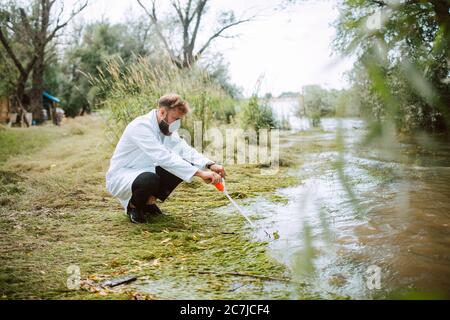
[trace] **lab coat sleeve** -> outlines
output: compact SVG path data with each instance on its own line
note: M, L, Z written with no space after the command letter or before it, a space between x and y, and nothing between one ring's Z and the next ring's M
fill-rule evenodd
M171 137L172 143L176 146L174 146L173 150L184 159L192 164L199 169L205 170L207 164L214 162L209 159L200 153L194 148L188 145L186 141L182 138L181 138L176 131Z
M186 182L191 182L194 175L198 170L197 168L186 161L177 154L169 149L161 143L153 133L150 126L144 123L138 123L128 129L129 138L137 147L149 157L151 163L148 164L158 166L163 168Z

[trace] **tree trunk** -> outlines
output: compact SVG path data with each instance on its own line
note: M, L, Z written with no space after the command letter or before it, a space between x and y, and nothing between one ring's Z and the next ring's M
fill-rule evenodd
M42 95L44 90L44 73L45 69L44 58L44 54L38 54L38 58L33 69L32 82L32 87L30 95L31 102L30 106L30 110L33 114L33 118L37 123L41 123L43 120L43 111L42 113L43 105L43 99Z
M17 103L21 102L23 105L25 92L25 88L26 78L24 81L23 77L20 77L17 84L16 91L16 95ZM17 113L17 110L16 111Z

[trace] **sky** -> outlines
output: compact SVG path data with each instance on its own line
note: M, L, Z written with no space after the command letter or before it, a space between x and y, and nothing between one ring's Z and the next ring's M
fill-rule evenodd
M200 43L208 38L215 26L217 13L224 10L233 10L237 18L248 17L256 12L258 17L254 20L229 29L226 35L236 36L232 38L218 38L212 44L209 52L221 52L228 63L231 81L244 89L244 95L248 96L255 92L257 81L262 78L259 94L270 92L275 96L287 91L300 91L303 85L319 84L324 87L340 89L348 86L343 76L344 72L351 69L353 62L350 58L343 59L336 55L332 55L331 43L335 33L332 23L338 15L336 0L322 0L298 1L288 6L283 11L279 9L280 0L211 0L209 10L199 37ZM90 6L81 14L84 21L106 20L113 22L123 22L132 15L138 15L143 12L136 0L90 0ZM161 6L160 10L162 14L169 9L167 0L161 0L156 2ZM77 0L65 0L67 9ZM149 0L142 1L149 4Z

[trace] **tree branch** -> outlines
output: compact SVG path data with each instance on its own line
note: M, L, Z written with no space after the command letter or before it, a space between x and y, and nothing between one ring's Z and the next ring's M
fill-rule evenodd
M10 67L11 62L9 61L9 57L5 55L4 51L2 49L0 52L0 63L3 63L7 66L5 67ZM12 88L13 87L17 84L12 80L12 77L5 77L5 78ZM14 69L15 68L11 66L11 68L12 68Z
M185 10L185 16L188 23L189 25L192 20L192 18L190 18L190 12L192 1L193 0L189 0Z
M52 40L55 36L57 32L63 28L77 15L85 8L86 8L88 4L88 0L86 0L77 10L73 10L71 13L70 17L64 22L60 24L59 25L60 16L62 12L62 10L57 20L56 26L54 29L45 40L45 44L46 44ZM60 9L63 10L63 9L64 8Z
M34 33L29 23L29 22L28 18L23 8L20 8L19 10L21 18L21 19L23 26L24 24L25 30L27 34L30 39L34 39Z
M5 36L1 27L0 28L0 41L11 59L13 60L14 64L17 68L22 76L23 75L25 74L25 69L13 51L8 42Z
M252 21L253 18L247 18L249 19L240 20L222 27L208 39L201 49L198 51L194 58L195 58L196 61L200 56L206 49L210 44L212 40L213 40L221 35L221 33L230 28L237 25L247 22Z
M144 9L144 11L151 20L151 21L155 27L155 29L156 33L162 42L172 61L173 61L178 64L180 63L179 59L176 57L173 51L170 47L166 39L162 33L157 17L156 13L155 0L152 1L152 9L151 13L142 3L141 0L137 0L138 4Z
M195 26L192 35L190 45L190 50L193 51L196 39L200 24L201 19L206 3L209 0L200 0L198 3L196 8L192 16L191 20L193 19L196 14L197 16L196 24Z
M183 44L184 52L186 52L186 48L188 47L189 43L188 33L189 25L187 18L187 14L185 17L183 14L182 8L179 0L175 0L171 1L172 5L175 9L177 13L183 28Z
M37 60L37 55L33 55L33 57L31 61L29 62L25 68L25 72L26 76L28 76Z
M181 5L179 1L179 0L175 1L171 1L172 6L174 7L183 25L185 25L185 18L181 9Z

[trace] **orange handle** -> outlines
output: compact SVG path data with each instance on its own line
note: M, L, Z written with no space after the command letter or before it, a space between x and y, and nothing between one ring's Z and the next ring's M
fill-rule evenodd
M224 191L224 187L222 183L219 183L215 184L215 186L219 191L223 192Z

